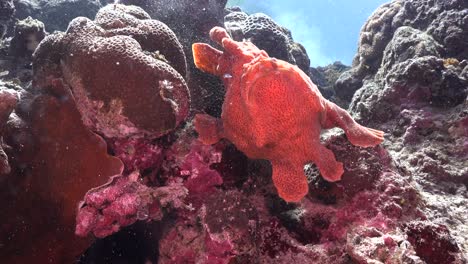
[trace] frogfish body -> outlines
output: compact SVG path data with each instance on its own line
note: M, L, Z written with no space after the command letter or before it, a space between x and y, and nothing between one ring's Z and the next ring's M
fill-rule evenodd
M324 179L332 182L340 180L343 173L343 164L335 159L333 152L320 144L320 133L322 129L338 127L344 130L349 141L356 146L366 147L375 146L383 141L384 132L359 125L346 111L324 98L308 76L297 67L284 61L269 57L267 53L249 42L238 42L231 39L226 30L220 27L215 27L210 32L211 39L222 46L225 51L220 51L205 43L196 43L192 46L195 64L199 69L222 78L226 91L225 100L222 107L221 120L205 114L196 114L195 119L195 127L202 142L206 144L214 144L222 138L230 140L236 147L250 158L257 159L266 159L271 162L273 171L273 181L280 197L289 202L299 202L308 192L308 183L303 169L305 164L311 162L315 163Z

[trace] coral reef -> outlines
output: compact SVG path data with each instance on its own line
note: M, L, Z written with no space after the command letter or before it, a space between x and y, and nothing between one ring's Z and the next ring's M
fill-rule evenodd
M239 10L233 9L231 10L234 11L226 15L224 19L224 24L226 29L235 41L243 41L244 39L248 39L260 49L265 51L272 57L283 60L296 65L307 74L309 70L310 62L304 47L300 44L293 41L291 34L289 30L279 25L268 16L264 14L260 13L249 15Z
M0 2L0 33L8 30L0 42L0 206L0 259L6 263L322 263L400 263L459 264L467 262L467 241L468 128L467 3L462 0L395 0L379 8L362 27L357 54L351 69L338 63L309 70L307 56L302 47L291 39L291 34L266 15L244 13L237 7L225 8L226 0L195 1L155 0L82 0L78 1L4 0ZM334 129L318 132L315 143L304 148L295 147L287 141L269 140L265 147L291 149L287 158L294 158L304 149L327 149L344 169L340 181L330 182L320 165L308 160L293 169L309 191L298 203L287 203L279 196L272 176L276 172L268 160L260 160L237 140L219 140L219 131L227 128L244 135L274 135L279 130L278 115L268 115L260 130L245 130L255 119L230 118L236 122L219 123L223 103L227 104L243 58L249 63L255 55L264 69L253 74L276 73L261 60L273 60L270 64L288 72L292 68L300 78L284 78L291 87L292 106L301 104L301 81L309 79L296 67L270 58L245 39L309 73L325 98L347 109L359 123L385 131L385 141L380 145L364 148L353 145L353 135ZM213 34L215 45L222 44L223 53L198 43L194 54L196 64L217 77L195 68L191 47L193 42L210 43L207 32L215 26L225 26L236 41L229 39L225 33ZM266 95L278 87L270 84L256 117L277 106ZM282 138L311 133L313 126L298 130L287 124ZM285 105L280 114L289 114L284 122L311 115L303 111L291 113ZM31 58L31 53L47 31L64 30L43 39ZM269 78L270 83L278 83L278 78ZM245 79L253 80L252 74L246 74ZM189 103L196 117L189 114ZM242 103L232 103L239 109Z
M47 88L55 92L55 95L46 93L35 96L25 91L20 92L21 100L7 122L4 131L5 152L9 155L12 174L1 184L2 208L1 216L6 220L2 225L0 237L9 239L2 250L1 256L6 262L17 263L27 263L30 258L62 262L71 261L87 247L89 240L77 240L74 233L75 212L79 201L88 190L106 182L109 176L121 173L123 168L121 161L107 154L106 144L102 139L83 126L80 115L68 88L57 78ZM71 245L62 243L62 241L74 241Z
M467 28L468 2L461 0L443 0L427 1L423 0L409 1L397 0L383 5L375 11L362 28L360 35L357 54L354 59L352 69L345 74L341 75L336 84L336 95L346 101L350 101L355 91L362 87L370 79L372 83L373 77L380 68L385 56L384 52L391 41L403 41L395 40L396 32L402 27L407 26L413 29L428 34L421 36L412 36L420 39L418 43L424 38L425 45L440 46L440 57L452 57L463 61L468 55L468 39ZM413 45L408 51L416 53L426 49ZM399 34L401 38L405 34Z
M227 138L250 158L271 160L273 168L273 180L280 196L288 202L297 202L308 193L307 181L303 173L303 166L312 160L317 166L323 177L329 181L339 181L343 172L342 163L337 162L332 152L320 145L319 139L321 130L336 127L342 128L346 133L349 140L355 145L364 147L375 146L383 141L383 132L361 126L354 121L346 111L322 97L318 89L300 69L284 61L269 57L267 53L249 42L237 42L231 39L225 29L216 26L210 32L211 39L226 49L222 52L206 44L196 42L193 47L195 63L198 68L222 78L227 89L221 119L216 119L207 115L196 115L195 126L202 142L212 144L222 138Z
M129 211L124 211L119 219L115 214L121 207L121 201L131 195L129 189L135 188L139 190L131 196L137 200L152 193L156 196L153 200L134 202L138 212L151 205L151 212L156 214L156 205L166 208L175 203L179 196L166 194L176 189L169 187L163 187L150 191L144 185L126 184L128 195L108 197L112 208L106 210L92 198L101 189L112 189L106 185L100 188L111 176L157 170L162 161L162 150L153 139L171 131L187 116L189 109L189 95L183 76L174 69L180 70L185 76L186 66L184 53L173 32L161 22L152 20L141 8L118 6L105 7L97 14L95 22L85 18L77 18L71 22L67 32L58 32L46 37L35 51L33 58L34 78L32 85L25 88L16 87L13 94L20 101L16 104L11 100L12 89L2 89L2 95L5 99L2 112L6 117L3 131L2 171L10 175L2 175L2 201L7 201L1 216L9 220L2 224L2 246L5 238L10 241L2 249L1 258L8 262L27 263L32 259L62 263L73 262L89 245L92 237L78 238L75 234L78 201L86 198L78 217L77 233L83 236L90 232L102 237L113 232L106 224L117 220L121 227L131 224ZM13 38L10 50L26 47L26 38ZM129 119L137 124L132 127L123 127ZM27 27L33 24L31 18L22 23ZM103 209L105 214L89 214ZM115 149L109 151L116 156L108 155L109 146ZM25 35L18 26L19 35ZM93 40L100 45L92 46ZM133 37L122 36L126 33ZM21 226L15 225L20 220ZM85 223L96 223L90 226Z
M0 82L0 178L0 183L3 179L3 176L10 174L11 168L9 162L8 157L3 148L4 147L3 138L4 129L7 122L11 113L12 113L16 106L19 100L19 94L16 90L10 89L2 82Z
M76 220L77 224L75 233L79 236L85 237L92 232L96 237L100 238L108 236L118 231L121 227L130 225L138 221L157 221L163 218L163 210L166 211L171 207L178 210L184 206L183 200L187 194L187 190L180 184L176 184L157 188L150 188L138 182L140 176L137 172L126 176L116 176L112 177L110 182L97 188L90 190L86 195L83 201L80 205Z
M150 0L119 0L118 2L123 4L140 6L149 13L152 18L159 20L167 24L170 28L174 30L186 49L186 53L190 55L190 45L198 39L208 39L202 35L214 26L218 25L223 22L224 10L227 0L213 0L209 1L197 0L193 1L185 0L176 1L170 0L158 0L154 1Z
M342 73L350 69L351 68L338 61L337 61L332 64L328 65L324 67L319 66L315 68L311 67L309 71L309 75L313 83L315 83L320 91L324 97L328 99L332 98L336 101L337 98L334 97L335 93L335 86L334 88L335 83Z
M185 48L188 60L190 77L188 83L193 98L192 103L193 109L203 111L215 116L219 117L221 113L221 107L224 97L224 88L218 79L198 70L193 63L191 48L193 42L209 42L206 32L216 26L224 26L236 41L241 41L245 38L250 38L253 43L265 50L273 57L285 60L298 65L303 71L308 72L310 62L306 52L300 43L294 42L289 31L279 25L266 15L262 14L247 15L238 8L224 8L227 0L201 1L183 1L161 0L154 1L142 0L120 0L119 3L136 5L143 8L154 18L166 23L176 34Z
M422 221L420 222L415 222L411 223L406 226L406 232L408 236L408 241L414 245L416 253L421 259L427 263L456 263L460 261L457 258L457 254L460 250L455 241L451 238L450 233L444 225L435 225L426 221ZM445 254L441 254L440 250L446 253Z
M13 2L13 0L2 0L0 3L0 39L2 39L6 32L9 24L15 12L15 8Z
M73 19L65 33L56 33L49 36L40 44L34 55L35 86L40 87L46 84L50 75L63 78L70 86L85 124L92 129L110 138L134 136L158 137L176 127L189 113L189 93L184 79L181 74L185 74L185 57L180 44L174 34L165 24L152 19L141 9L137 7L118 5L109 5L99 11L94 22L84 17ZM158 58L164 55L164 60Z
M349 109L353 116L364 123L373 125L385 131L391 132L384 144L394 159L398 161L401 169L410 173L426 204L423 210L427 219L427 224L416 224L418 231L414 234L408 234L409 240L417 254L425 263L437 263L442 259L448 259L448 263L460 263L460 257L440 256L440 251L467 252L467 215L459 212L466 211L468 172L466 165L468 149L466 143L468 139L467 126L468 65L467 32L468 4L464 1L394 1L380 7L370 18L362 30L360 44L352 69L341 76L336 85L337 96L350 100ZM449 246L451 242L439 242L438 236L445 236L447 241L456 241L457 246ZM447 235L438 235L445 229ZM438 245L433 251L426 249ZM427 243L420 242L422 236Z
M77 17L81 16L89 18L93 18L102 6L99 0L81 0L77 1L61 0L13 0L16 10L15 17L18 19L24 19L30 16L43 22L47 25L47 29L49 32L58 31L65 31L70 21Z
M118 3L135 5L139 6L149 13L152 18L161 21L169 26L175 32L183 47L187 58L189 71L188 84L192 98L191 103L192 109L207 112L214 115L219 116L221 112L221 106L224 95L224 88L219 80L197 69L193 63L191 48L192 43L197 42L208 42L209 39L206 33L212 28L216 26L223 26L225 12L224 8L226 4L227 0L212 0L208 1L202 0L180 0L176 1L172 0L119 0Z
M324 262L329 263L345 263L351 259L355 261L363 260L418 259L407 240L404 227L399 224L399 221L424 218L418 207L422 202L417 192L410 184L408 175L400 173L388 153L380 146L365 149L353 146L342 136L326 138L327 146L335 152L339 160L343 161L346 171L340 183L329 183L320 178L318 173L310 172L311 181L310 185L311 191L306 199L302 200L300 204L292 205L272 196L273 187L269 178L271 171L261 163L257 162L248 170L240 191L236 185L225 181L222 185L228 190L216 190L203 198L203 202L188 214L180 214L174 228L161 238L159 246L160 258L161 263L182 263L193 260L208 264L210 259L222 263L238 262L247 263L286 263L292 259L304 263ZM379 246L373 252L365 248L365 240L374 240L370 244ZM230 173L223 169L223 176ZM364 180L366 184L355 184ZM221 160L220 163L233 161ZM223 156L228 153L225 148Z
M33 52L35 51L39 43L45 38L46 34L44 25L41 21L30 18L32 17L27 17L26 19L18 21L15 26L15 32L10 44L10 50L9 54L16 57L31 57Z

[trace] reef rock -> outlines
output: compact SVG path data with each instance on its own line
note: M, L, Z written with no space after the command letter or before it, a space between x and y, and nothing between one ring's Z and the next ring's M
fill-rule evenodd
M152 18L157 19L167 24L175 33L185 48L189 67L189 85L193 99L192 104L193 108L215 116L220 116L225 91L220 81L207 74L200 71L195 67L190 47L195 42L210 42L206 32L216 26L224 26L235 40L241 41L248 38L255 44L266 51L274 57L285 60L298 66L308 74L310 61L304 48L300 43L294 42L288 29L280 26L265 14L254 14L249 16L238 8L225 8L227 0L201 1L186 1L160 0L156 1L140 0L120 0L119 3L136 5L141 7L150 14Z
M185 206L183 200L187 194L187 190L180 184L155 188L147 187L139 181L140 176L137 172L127 176L115 176L106 184L89 191L80 205L76 220L77 225L75 233L79 236L86 236L90 233L99 238L103 238L119 231L121 227L129 226L137 221L159 221L172 209L180 209Z
M11 171L11 167L9 163L9 159L3 148L9 146L5 146L3 142L3 135L5 126L8 120L10 115L15 108L19 100L19 91L7 87L10 85L4 83L0 81L0 182L2 182L4 176L9 175Z
M188 61L188 84L192 98L192 109L201 111L205 111L214 115L219 115L221 111L220 107L224 96L224 90L220 81L196 69L193 60L191 49L192 43L200 41L210 41L206 34L213 26L223 26L224 10L227 0L211 0L209 1L201 0L119 0L119 3L139 6L149 13L151 17L160 21L168 25L175 33L184 48L185 53Z
M467 260L458 252L466 252L468 216L462 213L466 211L468 172L466 161L468 157L468 125L467 121L468 97L468 3L464 1L439 1L394 1L379 8L370 18L362 29L359 48L351 70L342 74L336 84L337 97L350 101L349 109L354 117L366 124L372 124L388 133L388 139L384 144L393 158L398 161L399 167L411 175L422 196L425 206L421 208L430 224L417 229L425 235L409 235L417 238L424 236L425 244L417 239L409 239L413 248L418 256L427 263L438 263L437 259L452 259L447 263L461 263ZM438 242L440 229L450 235L449 242ZM437 255L452 250L458 254ZM436 247L435 251L429 250L430 247ZM449 256L458 255L454 258Z
M84 127L72 96L60 80L53 80L49 88L56 95L48 94L33 95L25 91L21 92L21 99L15 110L9 117L4 129L4 141L12 170L11 175L1 183L2 207L1 217L6 220L2 225L0 237L9 239L1 254L1 258L7 262L16 263L27 263L32 259L56 262L71 262L90 244L88 239L78 239L74 234L75 211L78 203L87 191L106 182L109 176L121 173L123 169L121 161L107 154L106 144L103 139Z
M261 13L253 14L249 15L239 10L234 11L228 14L224 18L224 24L226 29L233 39L237 41L249 40L260 49L264 50L272 57L283 60L296 65L307 74L309 70L310 62L304 47L301 44L294 42L290 31L274 22L273 19L266 15Z
M335 93L334 90L335 90L334 86L336 81L340 76L344 72L350 69L350 67L345 65L338 61L337 61L332 64L323 67L319 66L315 68L311 67L309 70L309 75L313 83L315 83L322 94L325 98L329 99L333 97Z
M32 17L27 17L26 19L18 21L15 26L15 32L10 44L10 50L9 54L15 57L26 57L30 58L40 42L45 38L46 34L44 25L41 21L30 18Z
M13 3L13 0L4 0L0 2L0 39L2 39L6 32L9 24L10 23L15 11L15 7Z
M439 53L441 58L453 58L461 61L468 56L468 12L468 3L463 0L443 0L427 1L423 0L409 1L397 0L379 7L368 20L361 30L357 53L353 61L353 67L345 74L341 75L336 84L336 95L342 99L349 102L355 92L369 81L372 82L373 77L379 69L386 57L384 53L392 43L403 41L395 39L409 36L409 31L405 35L400 28L406 26L418 31L426 33L428 35L414 36L419 44L423 41L425 45L440 47ZM422 46L411 46L410 51L424 50Z
M249 261L247 259L255 249L255 232L253 232L258 224L258 218L257 211L249 201L241 193L234 191L216 193L206 200L204 205L198 210L197 214L182 216L174 228L167 234L163 238L160 242L159 249L161 256L159 263L183 263L193 261L203 263L229 263L229 261L242 260ZM198 221L202 223L195 223Z
M2 117L2 145L1 158L2 180L0 184L2 199L2 218L6 219L1 228L2 260L13 263L28 263L33 259L40 262L72 263L90 244L92 237L80 238L75 235L78 204L85 196L85 202L79 215L77 232L83 236L92 231L100 237L118 231L111 224L116 219L122 227L144 217L140 214L131 222L131 210L122 209L122 200L129 197L138 212L157 212L156 203L138 199L147 198L148 193L156 193L158 206L166 208L168 203L176 202L176 198L165 200L172 189L163 187L154 191L145 185L121 184L127 194L108 198L112 201L109 208L88 198L99 191L95 188L106 183L111 176L125 173L154 170L161 164L161 149L151 140L174 129L186 116L189 110L189 94L182 75L186 72L185 55L173 32L160 22L153 20L142 10L136 7L115 6L101 11L94 22L86 18L77 18L72 21L66 33L56 32L43 40L34 54L34 84L25 88L2 89ZM138 125L134 130L116 126L129 119ZM107 136L110 145L90 129ZM134 107L130 110L122 110L125 103ZM15 41L24 45L27 41L19 37ZM159 216L151 215L160 220L164 215L160 211ZM99 100L93 100L87 97L96 96ZM124 134L111 134L117 130ZM101 216L99 209L107 212ZM17 45L11 48L28 47ZM115 153L107 147L115 148ZM138 191L131 194L132 188ZM128 139L129 134L136 137ZM105 108L103 112L96 111Z
M91 18L93 18L102 6L99 0L81 0L77 1L63 0L13 0L16 10L15 18L22 20L30 16L43 22L49 32L58 31L65 31L70 21L75 18L81 16Z
M299 203L287 203L277 195L272 179L272 168L268 161L250 159L225 139L207 146L199 142L192 120L183 121L183 109L189 102L187 85L195 98L197 110L219 117L225 89L217 80L195 69L190 48L193 42L208 42L207 33L214 26L224 26L243 37L246 29L252 40L257 39L276 52L265 36L275 37L286 59L298 65L308 65L300 46L286 44L289 33L265 16L251 18L236 7L223 11L226 1L125 0L144 8L116 5L110 0L102 0L100 4L112 4L97 13L98 1L61 1L15 0L18 18L28 8L35 11L34 19L55 9L40 9L61 3L63 10L76 5L85 5L67 14L97 14L96 19L76 18L65 33L53 33L42 42L34 56L34 86L16 67L31 71L29 58L11 56L10 39L14 32L11 27L0 45L0 204L0 257L4 263L184 263L188 262L211 263L430 263L466 263L467 242L468 124L466 32L466 0L396 0L378 9L363 28L358 53L352 68L341 76L335 87L332 83L344 67L338 64L312 70L311 77L325 89L336 89L329 100L348 108L358 121L386 132L384 144L369 148L354 147L345 136L334 130L323 132L320 143L332 151L344 170L340 182L326 182L315 164L310 163L297 173L307 182L309 191ZM41 17L47 30L58 25L64 30L68 21L54 21L50 15ZM166 115L153 122L157 115L151 101L159 95ZM133 121L137 130L121 129L122 120ZM125 113L124 103L136 107L131 114ZM170 26L172 32L150 16ZM22 46L28 39L17 38Z
M0 41L0 77L6 80L16 82L25 87L31 82L33 73L31 65L32 55L39 43L46 35L45 26L41 21L28 17L25 19L16 21L10 31L8 37Z
M201 38L206 39L203 35L213 27L223 22L224 10L227 0L213 0L209 1L199 0L158 0L154 1L148 0L119 0L118 2L122 4L135 5L144 9L153 18L163 22L169 26L176 34L185 48L186 55L190 57L190 47L192 43Z

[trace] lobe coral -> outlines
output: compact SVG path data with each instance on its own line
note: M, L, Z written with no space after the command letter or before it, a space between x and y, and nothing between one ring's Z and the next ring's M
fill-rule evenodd
M210 38L224 48L224 53L205 43L196 43L192 46L195 64L199 69L222 78L227 89L220 119L204 114L197 114L195 118L195 127L202 142L206 144L212 144L225 137L250 158L270 160L273 170L273 181L280 197L289 202L299 202L308 192L308 183L303 170L305 164L311 161L316 164L322 176L328 181L332 182L340 180L343 173L343 164L337 161L332 151L320 144L320 133L322 129L338 127L344 130L349 141L354 145L364 147L375 146L382 142L384 133L381 131L361 126L343 109L323 97L315 85L306 74L297 67L284 61L269 57L267 53L249 42L238 42L233 40L222 27L214 27L210 32Z

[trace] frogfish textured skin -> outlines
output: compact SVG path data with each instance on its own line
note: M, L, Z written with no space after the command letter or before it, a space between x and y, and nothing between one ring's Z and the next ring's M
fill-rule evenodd
M344 130L349 141L356 146L366 147L375 146L383 141L384 132L362 126L355 122L347 112L323 97L307 75L297 67L284 61L269 57L267 53L249 42L239 42L232 40L224 28L216 27L210 31L210 39L224 47L224 53L204 43L196 43L192 46L195 64L199 69L222 78L227 90L220 120L202 113L195 116L195 126L201 141L206 144L212 144L224 137L232 142L250 158L270 160L273 170L273 181L280 197L289 202L298 202L308 193L308 183L303 171L304 165L311 161L316 164L322 176L327 180L332 182L340 180L343 173L343 165L335 159L333 152L320 144L320 131L324 129L339 127Z

